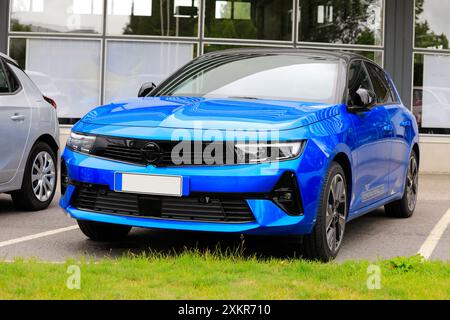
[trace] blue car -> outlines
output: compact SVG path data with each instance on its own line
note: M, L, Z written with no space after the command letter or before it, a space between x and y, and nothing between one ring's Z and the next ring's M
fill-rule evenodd
M142 86L139 97L98 107L86 115L74 126L63 155L61 207L78 222L82 232L92 240L109 241L126 236L133 227L260 235L299 235L305 258L327 261L335 258L341 247L347 222L382 206L389 216L407 218L413 214L417 202L419 157L418 129L414 116L402 103L389 75L373 62L357 54L307 50L277 49L219 51L204 55L187 64L158 86L151 83Z

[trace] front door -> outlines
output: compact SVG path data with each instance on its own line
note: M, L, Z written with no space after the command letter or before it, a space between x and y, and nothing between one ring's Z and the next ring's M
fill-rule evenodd
M349 113L353 127L351 130L352 153L354 184L354 199L352 199L351 210L357 210L370 205L386 197L389 192L389 183L392 127L385 106L381 104L376 104L367 111L358 113ZM353 61L349 70L349 98L351 99L359 88L363 88L375 92L366 67L362 61Z

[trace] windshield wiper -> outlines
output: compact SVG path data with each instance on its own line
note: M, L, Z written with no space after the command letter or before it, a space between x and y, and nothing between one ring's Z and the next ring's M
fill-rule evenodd
M248 96L229 96L228 98L234 99L238 99L253 100L259 100L260 98Z

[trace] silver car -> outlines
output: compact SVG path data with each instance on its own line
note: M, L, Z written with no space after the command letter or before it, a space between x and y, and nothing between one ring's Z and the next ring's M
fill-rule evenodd
M57 164L59 145L59 128L56 110L56 103L51 99L43 96L37 87L25 73L20 68L16 62L7 56L0 53L0 193L10 193L14 203L20 209L33 211L47 208L53 199L57 183Z

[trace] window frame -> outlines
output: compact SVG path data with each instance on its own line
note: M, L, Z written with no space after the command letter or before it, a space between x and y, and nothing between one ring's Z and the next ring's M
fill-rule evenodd
M5 59L0 57L0 71L2 71L5 75L9 91L7 92L0 92L0 96L12 96L16 95L22 91L23 87L17 76L14 71L10 68L9 63L8 61L5 61ZM11 85L9 77L7 75L7 67L11 74L18 85L18 87L15 91L11 91Z
M384 70L374 63L367 61L364 63L372 67L379 72L384 75L383 79L381 79L385 86L389 95L391 96L392 101L388 102L377 102L376 106L377 105L388 105L397 104L399 103L398 98L394 91L389 79L387 76L386 72ZM367 71L371 80L372 86L373 86L373 81L371 74L369 70L370 68L366 66ZM378 99L378 95L376 92L374 87L373 87L374 91Z
M7 76L6 71L4 66L4 62L2 58L0 58L0 72L4 75L8 91L6 92L0 92L0 95L10 95L11 93L11 88L8 77Z
M353 63L357 62L361 63L362 68L364 69L367 74L369 83L370 83L371 88L368 89L374 92L375 92L373 86L372 80L366 66L364 62L367 60L360 58L354 58L356 59L351 59L348 63L347 71L346 90L345 89L346 93L345 104L348 108L351 105L349 104L350 98L350 93L349 89L350 79L349 74L350 76L350 68L352 64ZM377 104L373 104L370 108L377 106Z
M11 63L7 61L3 61L3 68L6 72L8 70L11 74L14 79L18 85L17 89L15 91L11 91L11 84L8 77L7 78L8 83L10 90L10 95L15 95L19 93L22 89L23 88L21 83L13 69L11 67L12 64ZM18 65L17 67L19 68Z

